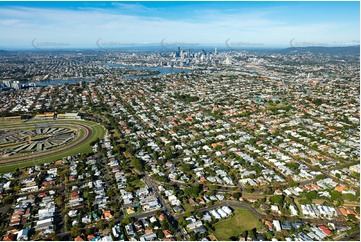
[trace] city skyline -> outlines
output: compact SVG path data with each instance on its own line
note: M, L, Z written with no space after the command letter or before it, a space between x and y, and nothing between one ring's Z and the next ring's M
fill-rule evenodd
M119 47L141 45L165 45L196 46L209 45L229 47L229 45L240 48L275 48L313 46L346 46L359 44L359 2L206 2L34 2L0 2L0 32L7 34L0 40L0 49L31 49L44 47L48 49L55 48L96 48L102 44L106 47Z

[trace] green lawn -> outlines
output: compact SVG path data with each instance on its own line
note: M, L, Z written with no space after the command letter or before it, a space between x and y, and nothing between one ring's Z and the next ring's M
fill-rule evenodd
M354 202L359 201L359 198L356 193L356 196L352 194L342 194L342 196L341 196L343 200Z
M87 153L91 152L90 143L99 138L103 138L105 134L105 129L99 124L89 121L82 120L82 121L65 120L63 121L56 121L57 124L64 122L64 124L82 124L92 128L93 131L92 134L88 140L76 147L57 153L51 154L44 158L36 158L33 160L18 162L7 164L1 164L0 173L5 173L13 171L18 168L27 167L36 165L40 165L45 163L54 161L62 158L68 156L80 153ZM44 123L44 121L39 122L30 122L26 123L20 122L10 124L8 123L0 123L0 128L23 126L27 124L31 125L35 123ZM81 129L79 135L76 140L80 139L85 135L85 131ZM46 123L53 123L53 121L50 121Z
M189 203L184 203L186 204L182 204L183 207L185 211L185 213L189 213L194 211L196 208L195 207L190 205Z
M143 188L147 186L146 185L143 181L139 179L140 180L135 180L131 182L130 181L131 186L137 189Z
M259 228L261 227L261 223L248 209L244 208L242 208L234 207L234 214L229 218L218 222L214 225L215 229L214 234L217 238L217 239L222 241L229 240L231 240L229 238L233 236L239 236L240 233L246 230L250 230L254 228Z

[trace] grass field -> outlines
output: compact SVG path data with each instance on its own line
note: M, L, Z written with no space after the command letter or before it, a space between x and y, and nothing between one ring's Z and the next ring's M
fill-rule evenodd
M44 158L35 158L33 161L32 159L27 161L15 162L7 164L0 164L0 173L5 173L13 171L19 168L31 166L44 164L45 163L54 161L62 158L68 156L80 153L87 153L91 152L90 143L99 138L103 138L105 133L105 129L99 124L90 121L80 120L82 121L72 120L63 120L59 121L52 121L46 122L42 121L36 122L26 122L28 123L20 122L12 123L6 122L0 123L0 128L13 127L19 126L39 124L43 123L47 123L52 124L52 123L61 124L81 124L87 126L92 129L92 135L88 139L77 146L57 153L54 149L54 153L50 154ZM80 129L79 135L74 142L84 137L85 133L84 129Z
M130 181L131 186L137 189L143 188L147 186L146 185L143 181L139 179L140 180L135 180L131 182Z
M183 204L183 207L185 211L185 213L189 213L194 211L196 208L192 206L188 203L184 203L186 204Z
M244 208L242 208L234 207L234 215L228 219L222 220L214 225L215 229L214 234L217 238L219 240L223 241L228 240L232 236L239 236L241 232L255 228L260 228L262 223L258 221L258 218L253 215L248 209Z

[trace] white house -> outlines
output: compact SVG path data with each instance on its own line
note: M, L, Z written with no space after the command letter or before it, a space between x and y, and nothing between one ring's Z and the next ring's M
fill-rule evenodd
M273 226L275 227L276 231L279 231L277 232L281 231L281 225L279 221L277 220L273 220Z

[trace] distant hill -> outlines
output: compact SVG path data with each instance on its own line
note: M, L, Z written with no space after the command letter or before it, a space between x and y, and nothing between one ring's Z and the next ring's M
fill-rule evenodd
M310 52L315 53L334 54L352 54L359 55L360 53L360 45L356 45L358 46L354 46L334 47L315 46L303 47L292 47L281 50L280 52L287 53L294 53L298 52L301 53Z

